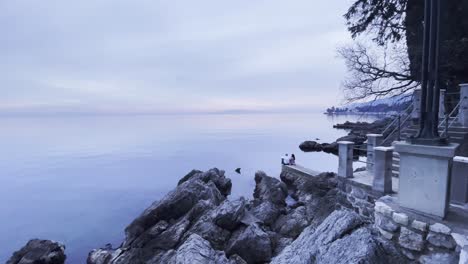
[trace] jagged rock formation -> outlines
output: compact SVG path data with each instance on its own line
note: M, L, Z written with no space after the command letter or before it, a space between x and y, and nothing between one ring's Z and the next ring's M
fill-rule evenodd
M339 210L334 212L329 216L316 228L312 226L307 227L298 238L287 247L276 257L272 260L271 264L278 264L287 263L296 264L319 263L391 263L402 263L405 261L398 253L395 247L389 243L373 235L370 228L366 227L360 216L353 212L344 210Z
M231 189L231 181L224 176L224 171L212 169L206 172L193 171L182 178L176 188L162 199L149 207L125 229L126 236L121 246L115 249L109 246L91 251L87 260L87 264L152 264L161 263L178 264L207 263L211 264L296 263L405 263L406 259L402 258L391 242L381 240L378 233L359 215L342 207L338 198L337 181L334 173L324 173L315 177L308 177L282 173L281 180L268 176L262 172L257 172L255 176L255 188L252 201L242 198L231 200L227 199ZM29 250L36 252L31 246L27 246L14 256L12 264L41 263L59 264L63 262L18 262L18 257L29 256Z
M126 238L121 247L116 249L100 249L90 252L87 264L143 263L269 263L333 263L372 263L378 260L382 263L389 263L393 261L405 262L391 245L379 239L356 213L346 210L334 211L337 207L336 192L336 180L333 173L326 173L316 177L304 177L285 174L281 175L281 181L262 172L256 173L255 178L256 185L252 201L241 198L231 201L227 199L231 186L230 180L225 177L223 171L213 169L207 172L193 171L183 178L176 189L160 201L151 206L126 228ZM292 197L293 203L286 205L287 195Z
M25 246L18 251L14 253L12 257L5 264L64 264L65 262L66 256L64 252L65 246L61 244L49 240L45 240L33 239L28 242Z

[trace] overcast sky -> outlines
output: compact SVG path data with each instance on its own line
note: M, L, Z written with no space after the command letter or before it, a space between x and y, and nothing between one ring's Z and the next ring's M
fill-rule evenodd
M344 63L336 54L336 48L350 40L344 24L343 16L350 1L272 0L241 0L231 1L209 0L45 0L2 0L0 4L0 30L2 37L0 43L0 111L41 112L208 112L239 110L296 110L317 109L341 102L340 85L345 73Z

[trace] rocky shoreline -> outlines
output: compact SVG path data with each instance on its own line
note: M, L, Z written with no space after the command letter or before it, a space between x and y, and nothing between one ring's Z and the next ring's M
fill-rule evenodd
M300 176L282 172L280 179L268 176L262 172L255 173L255 188L252 199L240 198L233 200L229 199L232 184L223 171L215 168L205 172L194 170L182 178L176 188L161 200L153 203L125 229L125 239L120 247L114 248L110 245L90 251L87 264L158 263L224 263L228 264L263 263L406 263L407 259L400 254L394 244L382 238L371 223L355 212L346 208L341 202L337 187L338 181L334 173L324 173L314 177ZM7 264L39 263L44 264L60 264L65 262L65 247L58 243L45 240L31 240L25 247L15 253Z
M357 146L362 146L367 139L367 134L381 133L385 128L392 121L389 117L377 120L371 123L365 122L352 122L346 121L345 123L341 124L334 125L333 127L337 129L344 129L349 131L348 135L343 137L338 138L335 142L329 143L320 143L316 141L310 140L305 141L300 144L299 147L303 152L323 152L331 154L338 155L338 141L348 141L353 142ZM365 156L367 152L364 147L355 150L354 153L355 156Z

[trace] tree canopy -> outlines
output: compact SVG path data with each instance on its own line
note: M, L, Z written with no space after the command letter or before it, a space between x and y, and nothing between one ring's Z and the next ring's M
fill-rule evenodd
M376 87L381 81L375 81L371 84L366 86L368 92L365 96L374 96L385 95L388 89L396 93L406 92L408 87L413 88L420 82L421 74L424 4L424 0L355 0L344 16L347 21L348 30L355 39L359 36L370 37L371 41L385 50L393 45L404 46L399 52L407 58L407 63L402 62L399 69L391 70L399 73L391 76L393 82L388 82L383 86ZM468 20L465 16L468 12L468 1L454 0L441 0L442 8L440 66L440 85L450 91L456 91L460 83L468 82ZM359 79L354 78L359 71L367 65L363 64L349 63L349 59L354 56L343 56L347 62L350 73L351 82L358 83ZM384 79L390 77L386 73L385 65L382 64L376 68L382 73L382 77L369 75L371 79L377 77ZM409 77L410 85L399 88L401 82L399 74ZM362 46L356 45L348 53L362 52ZM344 89L353 94L352 87L348 85L350 80L346 80ZM355 91L361 90L362 97L362 85L357 87ZM386 56L384 51L379 57Z

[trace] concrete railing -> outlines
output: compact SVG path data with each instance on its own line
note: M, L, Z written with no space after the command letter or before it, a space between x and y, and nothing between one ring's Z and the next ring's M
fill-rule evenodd
M346 141L341 141L337 142L339 146L339 156L338 177L351 178L353 177L353 158L354 142Z
M386 194L392 192L392 171L393 151L393 147L374 147L374 167L373 176L374 174L373 183L373 190L375 190Z
M455 156L453 160L451 180L451 203L464 205L464 204L468 203L468 157Z

